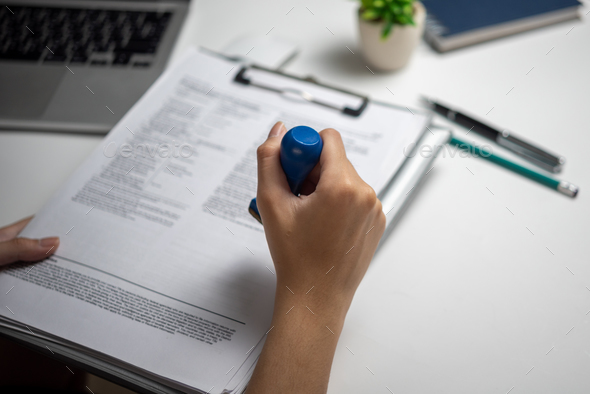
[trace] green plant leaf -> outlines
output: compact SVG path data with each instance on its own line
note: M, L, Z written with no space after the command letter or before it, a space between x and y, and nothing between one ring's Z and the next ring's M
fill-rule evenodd
M382 31L381 38L381 40L386 40L387 38L390 34L393 26L393 22L391 21L387 21Z
M385 39L390 34L394 24L407 25L415 25L413 18L414 10L413 5L416 0L356 0L361 3L360 14L362 19L374 21L384 21L385 23L382 33L382 38Z
M385 6L385 3L381 0L375 0L373 3L373 7L376 8L381 8Z
M380 18L380 15L373 10L364 10L366 11L362 12L361 17L366 20L375 20Z
M361 0L361 9L366 9L364 10L371 9L373 4L373 0Z

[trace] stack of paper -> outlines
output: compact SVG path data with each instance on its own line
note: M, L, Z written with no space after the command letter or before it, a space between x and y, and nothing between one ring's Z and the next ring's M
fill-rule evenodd
M22 235L28 237L61 236L61 244L54 256L40 263L16 266L1 271L0 289L11 290L0 313L0 324L65 345L185 392L239 392L245 387L270 327L276 277L261 225L248 215L249 200L256 195L256 149L276 121L283 120L289 128L303 123L319 130L329 126L341 131L348 155L361 176L379 192L404 161L403 148L419 138L429 117L403 109L371 103L360 117L355 118L315 104L287 99L270 91L236 83L232 80L240 64L194 50L168 70L106 137L103 143L33 219ZM301 89L309 88L307 83L287 78L272 81ZM325 91L330 100L339 100L338 94ZM256 78L265 78L259 70ZM343 101L351 99L342 93Z

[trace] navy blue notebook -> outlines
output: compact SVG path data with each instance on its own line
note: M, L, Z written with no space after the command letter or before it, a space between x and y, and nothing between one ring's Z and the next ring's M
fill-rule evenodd
M571 19L578 18L579 0L422 0L428 13L425 31L425 37L434 47L441 52L480 42Z

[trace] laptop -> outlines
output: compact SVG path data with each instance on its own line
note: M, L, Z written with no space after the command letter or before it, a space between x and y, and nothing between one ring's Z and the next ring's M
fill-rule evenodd
M0 11L0 130L39 130L106 134L156 80L164 68L187 11L190 0L128 0L124 1L106 0L13 0L2 4Z

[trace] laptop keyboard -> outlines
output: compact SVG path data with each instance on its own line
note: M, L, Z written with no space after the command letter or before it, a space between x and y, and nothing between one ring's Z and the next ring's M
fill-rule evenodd
M0 60L14 60L34 62L40 62L44 64L57 63L98 66L123 66L131 64L136 67L149 67L172 15L170 12L151 12L72 8L5 6L0 9Z

